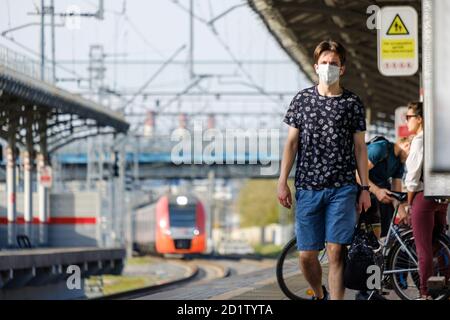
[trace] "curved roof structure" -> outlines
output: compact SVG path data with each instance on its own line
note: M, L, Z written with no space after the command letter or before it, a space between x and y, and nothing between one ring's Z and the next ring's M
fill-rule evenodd
M404 105L409 101L419 99L420 93L420 84L419 73L410 77L385 77L379 73L377 63L377 30L370 30L366 27L369 16L366 12L369 5L377 5L381 7L389 5L407 5L415 7L420 17L421 9L421 0L381 0L377 1L369 0L247 0L252 8L259 16L280 45L312 81L317 81L313 66L313 53L316 46L322 40L332 39L341 42L346 48L348 52L346 67L346 73L343 79L343 85L360 96L366 106L371 109L372 120L376 120L377 116L386 121L382 116L388 114L392 115L396 107Z
M29 145L38 146L42 153L51 152L73 141L95 135L104 134L127 133L129 126L123 116L101 105L57 87L47 82L36 79L36 75L25 72L27 68L23 67L18 70L12 65L17 64L17 58L12 63L8 60L0 62L0 138L25 146ZM22 59L24 64L30 63L31 69L34 70L36 66L32 60Z

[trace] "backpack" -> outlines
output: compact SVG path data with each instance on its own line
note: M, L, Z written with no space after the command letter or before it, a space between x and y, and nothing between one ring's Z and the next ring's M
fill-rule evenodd
M385 156L380 162L384 162L385 164L385 171L389 170L388 169L388 162L389 152L390 148L389 147L391 144L391 143L386 137L382 136L376 136L374 137L365 144L368 146L371 144L383 141L387 142L389 145ZM376 165L375 163L374 165Z
M388 143L390 145L391 143L386 137L382 136L376 136L374 137L367 142L366 145L369 146L371 144L379 142L384 141ZM386 157L387 159L387 154Z

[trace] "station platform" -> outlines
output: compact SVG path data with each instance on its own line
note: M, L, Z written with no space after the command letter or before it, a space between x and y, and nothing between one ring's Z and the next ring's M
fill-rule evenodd
M141 297L137 300L288 300L278 286L275 273L275 267L271 267L254 272L225 278L186 287L182 287L167 291ZM347 289L345 295L345 300L355 300L356 291ZM386 296L386 299L393 300L400 300L393 293Z
M78 281L81 286L69 287L66 282L68 278L73 275L82 279L93 275L110 274L122 274L126 252L124 248L105 248L81 247L79 248L44 248L13 250L0 250L0 299L71 299L84 297L84 281Z

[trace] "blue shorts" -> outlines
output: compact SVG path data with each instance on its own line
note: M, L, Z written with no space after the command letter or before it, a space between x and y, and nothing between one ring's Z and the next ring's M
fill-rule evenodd
M325 246L325 242L339 244L349 244L351 243L357 219L356 207L357 189L357 185L347 185L340 188L334 188L319 190L297 190L296 195L297 204L296 207L295 228L297 240L297 249L300 251L321 251Z

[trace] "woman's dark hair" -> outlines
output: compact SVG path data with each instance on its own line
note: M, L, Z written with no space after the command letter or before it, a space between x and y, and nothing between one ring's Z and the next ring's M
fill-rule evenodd
M423 118L423 103L421 102L416 101L408 103L408 109L410 109L414 111L414 114L419 116Z

